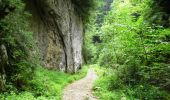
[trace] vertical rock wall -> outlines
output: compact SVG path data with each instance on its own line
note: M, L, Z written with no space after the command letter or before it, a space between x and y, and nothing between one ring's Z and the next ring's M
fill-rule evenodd
M74 8L74 4L72 4L71 0L31 0L27 2L27 9L31 12L32 16L31 21L31 29L34 33L35 39L37 40L37 44L39 48L39 52L41 56L41 60L44 66L45 66L50 69L60 70L72 73L77 71L81 67L82 63L82 55L83 35L83 26L81 17L77 14Z

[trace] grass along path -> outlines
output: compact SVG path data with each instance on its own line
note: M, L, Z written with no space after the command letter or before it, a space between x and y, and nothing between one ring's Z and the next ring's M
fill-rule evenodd
M56 71L48 70L42 67L38 67L37 69L34 77L33 80L30 80L29 85L26 86L24 90L20 91L16 90L11 84L10 88L11 86L11 92L9 93L0 94L0 100L61 100L62 98L63 91L65 86L69 84L86 76L86 74L88 70L88 66L83 66L83 67L80 71L73 75L62 72Z
M96 80L98 76L96 74L92 68L91 67L88 71L88 72L85 78L84 78L69 85L65 88L63 96L63 100L98 100L93 96L92 92L92 89L94 81Z

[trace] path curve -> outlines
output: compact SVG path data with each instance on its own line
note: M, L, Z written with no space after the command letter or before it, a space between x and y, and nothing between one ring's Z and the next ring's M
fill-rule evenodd
M88 72L85 78L84 78L69 85L64 89L63 98L63 100L98 100L93 96L92 92L93 82L97 79L97 75L96 74L92 68L91 67L88 71Z

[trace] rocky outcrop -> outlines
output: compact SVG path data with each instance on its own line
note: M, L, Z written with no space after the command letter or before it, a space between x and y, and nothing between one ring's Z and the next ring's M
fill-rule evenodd
M81 17L77 13L74 8L74 4L72 4L71 0L29 0L27 3L27 9L31 12L32 16L30 20L31 24L31 31L33 31L35 39L37 40L37 44L39 48L39 54L40 54L43 65L50 69L60 70L72 73L77 71L81 67L82 63L82 55L83 35L83 26Z

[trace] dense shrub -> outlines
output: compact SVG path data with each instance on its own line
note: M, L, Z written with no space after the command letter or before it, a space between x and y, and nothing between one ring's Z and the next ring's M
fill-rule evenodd
M170 91L169 87L170 85L169 79L170 75L170 58L170 43L169 39L170 35L170 29L169 25L170 21L169 9L167 5L170 2L167 0L124 0L115 0L112 5L112 9L105 18L105 22L102 26L100 31L102 39L101 47L98 51L99 57L98 62L100 66L109 67L115 70L114 72L117 78L113 77L114 82L111 79L107 80L107 79L102 81L110 81L109 85L107 84L109 88L111 88L109 92L114 92L115 90L123 90L131 89L130 93L132 97L130 100L135 98L144 100L149 99L149 100L162 99L167 99L164 90ZM124 87L124 89L118 88L116 86L120 87ZM122 92L125 94L127 92Z
M0 35L1 35L0 39L0 43L5 45L5 46L7 50L8 59L8 63L6 67L5 65L5 69L7 84L11 82L15 84L18 88L20 88L24 87L25 84L26 86L27 81L31 79L33 75L36 64L34 63L39 60L36 57L36 51L34 43L33 35L32 33L28 31L28 20L29 16L32 16L27 12L25 10L25 4L20 0L2 0L1 3L1 15L2 15L0 19Z
M123 99L130 100L169 100L170 96L169 96L168 92L165 91L159 88L152 85L150 85L147 83L142 83L142 82L135 85L126 86L122 79L120 79L120 78L115 70L108 68L97 68L96 71L100 77L96 82L94 86L94 90L96 95L102 100L119 100Z

